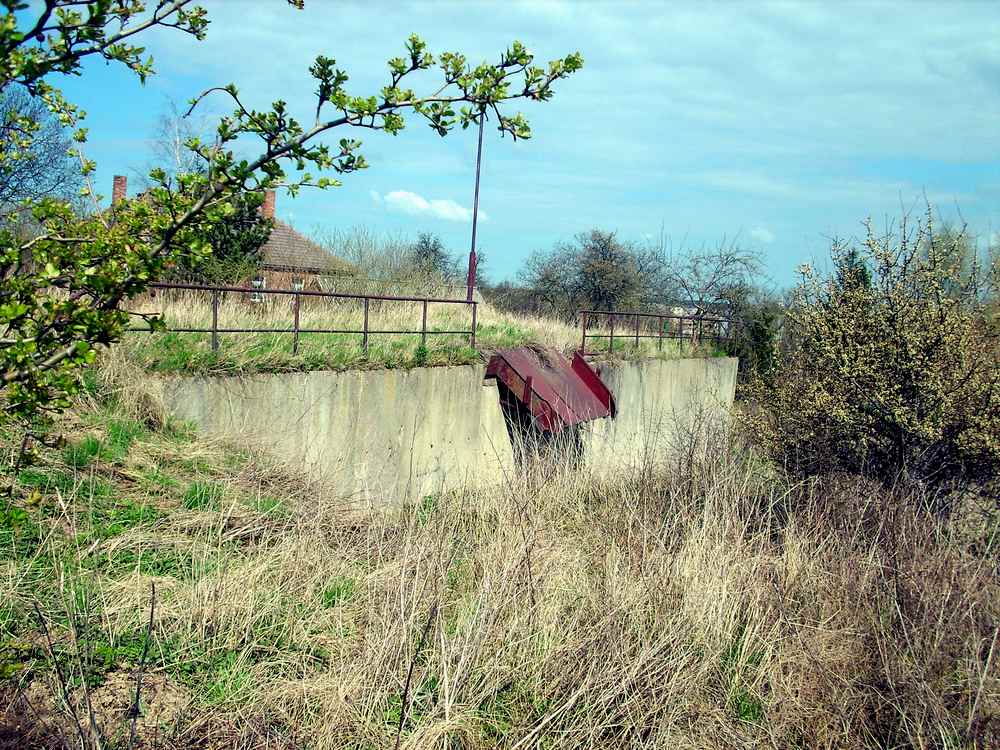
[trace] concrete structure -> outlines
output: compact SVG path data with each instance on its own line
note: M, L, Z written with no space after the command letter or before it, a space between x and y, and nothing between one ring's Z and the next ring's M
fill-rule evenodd
M483 387L483 367L465 366L393 370L325 372L218 378L172 378L164 382L164 400L171 414L192 421L209 434L261 442L282 458L335 481L344 497L381 503L397 502L468 484L485 485L502 482L504 472L514 470L512 446L493 381ZM737 360L730 358L655 360L604 364L602 376L616 394L618 418L587 423L580 432L585 463L607 470L624 470L667 448L678 428L699 413L726 415L734 400Z

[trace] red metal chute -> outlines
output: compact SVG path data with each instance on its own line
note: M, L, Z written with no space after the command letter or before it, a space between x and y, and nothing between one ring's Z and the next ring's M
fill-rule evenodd
M546 349L522 348L499 350L489 361L485 377L502 383L529 410L537 425L544 431L557 434L567 427L597 418L614 417L616 413L614 396L597 373L577 351L574 355L572 362L557 352Z

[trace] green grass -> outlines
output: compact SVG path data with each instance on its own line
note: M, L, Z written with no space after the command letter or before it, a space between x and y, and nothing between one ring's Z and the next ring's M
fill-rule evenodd
M326 370L335 371L362 369L408 369L416 367L481 363L482 356L465 341L452 336L429 336L427 345L421 344L419 335L372 338L367 356L362 350L358 336L343 334L302 334L297 352L293 350L292 337L279 334L224 335L220 337L220 349L212 352L209 335L172 333L136 335L125 344L130 357L148 371L162 373L225 375Z
M216 706L240 701L254 685L254 676L248 668L247 660L242 655L235 652L227 652L212 665L212 669L205 676L205 680L200 691L200 696L205 704L209 706Z
M240 543L220 540L202 524L172 526L177 509L217 511L226 497L263 516L289 516L293 509L279 488L265 494L259 486L217 481L221 477L234 478L254 457L249 452L225 448L189 447L198 438L190 425L174 422L154 431L104 405L81 411L74 423L81 425L62 448L42 450L40 462L19 472L14 487L14 505L0 507L0 570L4 571L4 594L0 599L0 680L30 680L47 675L53 667L32 604L37 601L56 637L55 656L74 690L84 682L93 689L104 684L112 673L135 669L145 645L145 609L125 613L125 629L110 628L104 609L112 588L149 576L157 585L157 611L169 620L173 586L186 585L220 576L240 558ZM154 628L146 666L190 687L199 703L207 707L239 705L256 683L253 666L272 657L274 648L294 656L297 664L323 664L330 657L318 643L300 643L288 630L287 622L321 609L323 602L304 603L286 596L254 624L255 636L270 644L267 652L219 645L175 630ZM353 579L334 579L322 596L326 606L347 602L355 595ZM65 634L73 621L80 630L79 653Z
M224 488L219 484L208 481L195 481L189 485L183 496L183 505L190 510L213 510L218 508L225 493Z
M97 460L113 463L121 461L127 454L133 442L148 430L134 420L116 419L102 420L98 418L94 422L104 427L106 435L103 439L90 435L69 444L63 449L63 459L68 466L77 469L84 469Z
M355 590L355 583L353 579L342 577L337 577L330 581L323 591L321 596L323 608L330 608L347 602L353 597Z
M267 515L276 516L282 516L286 515L290 512L284 500L270 495L260 495L248 499L245 504L250 508L256 511Z
M63 452L65 462L71 467L79 469L84 468L90 464L100 454L102 447L102 441L92 436L88 436L78 443L68 445Z
M48 468L29 468L21 471L18 478L19 484L24 487L34 488L42 492L49 492L58 491L64 493L73 492L76 482L71 474L63 470Z
M732 642L721 658L721 671L729 684L728 707L734 717L741 721L751 724L761 724L766 716L763 703L750 687L754 674L761 665L764 655L760 650L745 651L745 640L747 636L744 625L740 625Z
M163 515L154 507L150 505L128 501L103 505L91 505L89 515L89 525L81 542L91 539L109 539L119 535L130 529L150 526Z

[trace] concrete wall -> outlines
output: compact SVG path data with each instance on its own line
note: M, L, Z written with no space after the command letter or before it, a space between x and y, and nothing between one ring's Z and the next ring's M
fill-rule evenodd
M727 414L734 403L738 360L734 358L693 358L672 360L646 360L605 365L601 368L601 377L615 395L618 412L615 420L596 420L585 425L583 434L584 454L589 465L617 471L626 466L634 466L669 449L679 429L689 428L694 421L707 416L717 418Z
M164 381L164 400L171 414L196 423L205 433L261 442L282 458L332 480L345 497L392 503L471 483L485 485L501 482L505 471L514 470L511 445L492 380L484 386L483 367L463 366L391 370L326 372L218 378L172 378ZM605 364L602 376L616 394L618 419L596 421L583 428L584 460L604 468L621 469L666 446L674 424L703 408L722 414L731 406L735 391L736 359L716 358Z

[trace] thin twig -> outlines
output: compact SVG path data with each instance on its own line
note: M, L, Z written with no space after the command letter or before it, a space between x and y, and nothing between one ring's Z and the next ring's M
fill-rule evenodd
M52 638L45 619L37 601L33 601L33 606L45 636L49 655L54 667L60 686L63 699L76 727L82 747L87 747L88 739L70 698L68 682L55 655Z
M70 620L71 630L75 655L80 674L81 683L90 726L92 732L93 746L96 750L100 750L104 746L103 737L94 712L90 689L86 677L86 669L81 651L80 640L80 633L76 615L72 605L68 605L67 610Z
M409 696L412 679L415 669L417 660L424 646L432 624L436 616L439 605L435 602L428 614L428 617L424 627L416 649L410 662L407 678L405 682L400 711L400 716L395 739L395 750L399 750L402 730L409 707Z
M1000 632L1000 625L994 631L993 637L977 692L976 697L970 710L966 731L967 737L971 732L982 695L983 689L987 681L987 677L990 673L990 668L993 657L998 635Z
M128 750L133 748L135 743L137 719L140 713L140 704L141 686L153 628L155 601L155 582L151 582L151 597L149 615L143 649L137 670L134 697L129 713L130 717L130 725L129 740L127 746Z

